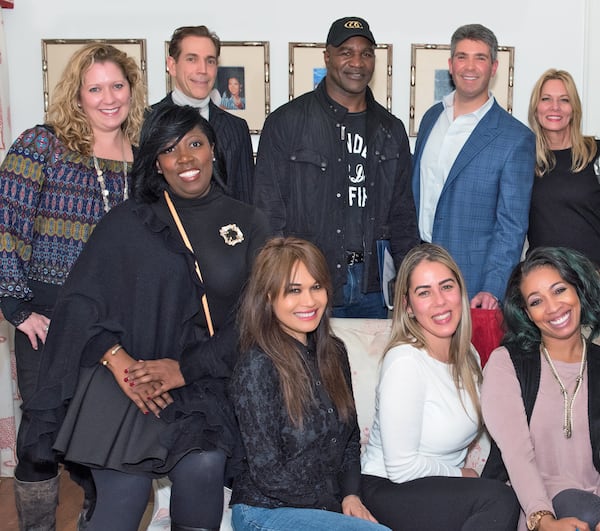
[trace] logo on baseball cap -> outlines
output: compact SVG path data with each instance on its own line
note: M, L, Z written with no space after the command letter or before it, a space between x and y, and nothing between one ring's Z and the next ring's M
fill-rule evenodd
M331 26L327 37L326 44L336 47L340 46L343 42L352 37L357 36L361 36L365 38L375 45L376 43L368 24L364 19L357 17L345 17L335 21Z

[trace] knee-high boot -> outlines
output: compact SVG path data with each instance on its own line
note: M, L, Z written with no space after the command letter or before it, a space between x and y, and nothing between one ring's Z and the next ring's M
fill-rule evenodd
M20 531L55 531L56 527L56 510L58 503L59 481L59 475L47 480L36 482L25 482L14 478L14 486L15 500L19 521L19 527Z

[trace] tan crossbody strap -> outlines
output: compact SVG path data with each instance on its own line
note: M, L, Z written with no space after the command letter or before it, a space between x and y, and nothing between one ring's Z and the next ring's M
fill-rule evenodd
M164 196L172 216L184 242L187 248L195 255L193 248L176 210L167 191L164 189ZM210 336L214 336L214 330L206 293L202 294L202 304ZM196 272L201 282L203 283L201 272L196 258L194 258Z

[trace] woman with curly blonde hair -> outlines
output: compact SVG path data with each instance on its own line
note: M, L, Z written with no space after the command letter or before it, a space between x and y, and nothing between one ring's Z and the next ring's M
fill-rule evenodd
M0 168L0 308L6 319L16 327L15 348L19 390L25 403L33 395L38 381L40 355L46 339L53 308L62 285L96 225L104 214L128 197L128 174L133 158L133 147L137 142L145 106L145 89L141 73L134 60L113 46L94 42L79 49L70 60L56 87L46 123L24 131L13 144ZM17 442L18 465L15 472L15 495L21 528L54 529L58 489L58 464L54 461L40 463L23 451L21 435ZM27 428L30 418L24 414L19 432Z

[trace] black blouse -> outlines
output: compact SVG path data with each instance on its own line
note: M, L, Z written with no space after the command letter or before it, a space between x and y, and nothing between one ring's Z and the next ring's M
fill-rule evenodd
M563 246L572 248L585 254L600 267L600 177L596 175L593 161L579 173L571 172L571 148L564 150L553 151L556 157L556 165L553 170L541 177L535 177L532 193L529 221L528 241L531 249L541 246ZM600 141L597 141L598 148L600 153Z
M231 502L269 508L286 507L317 508L341 512L341 499L350 494L359 495L360 475L360 453L359 430L355 414L347 424L341 421L331 400L320 380L315 350L299 344L299 354L304 357L311 376L316 404L311 406L301 429L294 426L288 416L280 388L277 370L266 354L258 349L251 350L240 358L231 381L231 396L239 423L247 457L246 470L235 480ZM349 364L344 350L343 363L348 384L351 385Z

